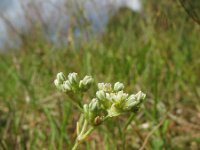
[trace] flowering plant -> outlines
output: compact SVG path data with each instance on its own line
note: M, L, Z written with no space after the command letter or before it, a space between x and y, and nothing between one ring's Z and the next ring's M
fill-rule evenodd
M146 96L143 92L140 91L136 94L128 94L124 92L124 86L121 82L116 82L113 87L111 83L97 83L98 89L94 97L90 102L86 104L82 104L82 102L75 101L81 112L81 116L77 124L76 128L77 136L76 141L72 149L73 150L77 149L78 145L87 138L90 133L98 126L102 124L106 119L116 117L120 115L125 114L132 112L136 113L139 109L142 103ZM81 81L79 78L77 73L69 73L68 78L66 78L64 74L60 71L54 81L55 86L61 91L67 94L74 93L82 93L88 91L91 86L94 82L94 79L90 76L85 76Z

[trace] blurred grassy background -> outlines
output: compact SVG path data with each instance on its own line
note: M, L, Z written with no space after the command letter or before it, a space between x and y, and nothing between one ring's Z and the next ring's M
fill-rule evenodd
M4 54L0 54L0 149L69 149L73 143L75 136L75 125L78 117L78 113L76 109L70 106L66 96L58 92L54 86L53 81L57 73L62 71L66 74L73 71L83 75L90 74L99 82L105 81L109 82L120 81L127 85L127 91L129 92L141 90L147 93L147 100L140 112L132 123L128 128L126 137L122 136L121 127L127 118L123 116L113 121L109 121L92 134L86 143L81 144L80 149L94 149L101 150L122 149L122 142L126 140L126 150L140 149L143 145L148 150L159 150L163 149L168 150L200 150L200 105L199 101L200 95L200 33L200 28L185 12L178 1L152 1L145 3L143 15L133 13L128 10L123 9L111 19L104 35L100 38L96 38L87 42L83 40L80 45L69 45L65 47L56 48L45 40L41 35L39 31L34 31L30 36L24 37L24 44L19 51ZM86 99L93 94L94 90L90 94L85 96Z

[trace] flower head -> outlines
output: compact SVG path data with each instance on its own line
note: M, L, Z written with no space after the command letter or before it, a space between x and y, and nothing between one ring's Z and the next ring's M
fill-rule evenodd
M84 116L87 121L92 125L96 125L100 124L100 122L96 120L99 116L99 114L101 109L100 104L98 100L99 99L93 98L89 104L84 104L83 109Z
M112 98L113 104L118 108L122 108L123 107L125 102L126 102L128 95L129 94L122 92L124 91L119 91L119 92L113 95Z
M112 96L112 102L113 102L111 106L107 111L108 111L108 115L111 117L117 116L121 114L126 113L131 111L134 112L138 111L138 110L144 99L146 95L142 92L141 91L134 95L135 94L133 94L129 96L128 95L128 94L122 92L124 91L119 91L119 92Z
M123 83L117 82L116 82L112 88L112 83L98 83L98 89L96 93L96 97L92 99L90 103L88 104L84 104L83 107L83 113L84 117L91 125L95 126L100 124L105 120L104 117L115 117L125 113L132 112L137 112L146 96L147 95L140 91L136 94L132 94L130 95L124 92L124 87ZM94 80L91 76L85 76L82 80L78 81L78 74L76 73L69 73L68 78L67 80L66 78L62 72L61 72L59 73L58 73L55 80L54 81L55 86L60 90L67 93L68 92L83 92L87 91L90 87Z
M104 90L100 90L96 92L96 96L99 101L102 105L104 109L108 109L111 105L111 99L110 94L103 91Z
M136 108L138 108L139 107L145 98L146 96L147 95L142 92L140 90L138 93L134 95L135 94L130 95L126 102L124 106L124 110L137 110L133 108L135 107Z

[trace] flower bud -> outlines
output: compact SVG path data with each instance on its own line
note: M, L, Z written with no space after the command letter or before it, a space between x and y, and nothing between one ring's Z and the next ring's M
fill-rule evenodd
M93 98L89 105L89 109L92 111L97 111L100 107L100 106L99 102L97 98Z
M95 125L95 119L98 115L100 106L99 108L98 100L97 99L93 99L90 103L91 104L84 104L83 109L84 116L87 121L92 125Z
M115 107L114 103L108 110L108 116L111 117L115 117L120 115L125 112L122 111L124 110L119 109L116 107Z
M60 84L58 79L56 79L55 78L54 83L56 87L56 88L60 89L62 84Z
M98 83L98 88L99 90L103 90L104 86L104 83Z
M116 94L112 93L106 93L106 100L110 101L111 102L113 98L113 96Z
M102 90L96 92L96 96L99 101L100 104L102 104L102 106L104 109L108 109L112 104L111 99L111 93L107 93Z
M88 84L92 84L94 81L92 77L90 76L86 76L83 78L83 82L86 86Z
M119 92L115 94L112 96L112 100L116 107L119 108L123 108L124 104L126 101L128 97L128 94L123 92L124 91L119 91Z
M80 81L79 84L79 88L84 91L88 90L93 82L94 82L93 78L90 76L86 76L83 78L84 79Z
M135 95L133 94L129 96L124 106L124 110L130 110L135 108L133 107L137 108L136 107L138 108L143 101L146 96L146 94L144 94L144 93L140 91L141 92L139 92Z
M119 101L119 99L123 99L124 100L128 98L128 94L123 92L124 91L119 91L116 95L116 97Z
M106 98L106 93L102 90L96 92L96 97L100 100L105 100Z
M60 90L62 89L62 85L65 80L65 77L63 73L61 72L59 73L58 73L55 80L54 81L55 86Z
M105 91L106 92L112 92L112 85L109 83L98 83L98 89L101 90Z
M61 72L57 74L57 78L56 78L58 81L58 83L63 83L66 79L66 78L62 72Z
M68 80L64 82L62 86L63 93L64 92L66 92L72 90L72 88L70 82Z
M144 100L142 99L145 99L146 96L147 95L140 91L135 95L138 100L140 99Z
M124 88L124 87L123 83L117 82L114 84L114 91L118 92L119 91L123 90Z
M69 81L71 85L77 84L78 82L78 74L76 73L69 73L68 78Z

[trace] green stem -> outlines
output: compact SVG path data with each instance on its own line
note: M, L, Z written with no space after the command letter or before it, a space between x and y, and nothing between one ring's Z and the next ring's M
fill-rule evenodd
M80 132L80 134L78 134L74 145L72 149L72 150L76 150L77 149L79 144L86 139L89 134L94 130L94 127L90 127L90 129L86 131L87 125L88 125L87 120L84 120L84 122L82 128Z
M90 133L96 128L92 127L82 136L81 141L85 140Z
M103 122L110 118L111 117L107 115L107 116L103 118Z
M76 141L72 149L72 150L76 150L78 147L79 143L76 139Z
M96 128L94 126L90 127L86 132L86 129L88 124L87 120L84 120L84 122L81 130L79 134L77 133L78 134L77 137L77 138L73 147L72 150L76 150L77 149L79 144L87 138L90 133L91 135L92 131ZM78 125L83 124L82 123L83 119L82 117L84 116L81 116L79 120ZM108 119L109 118L111 117L107 116L104 118L104 121ZM80 128L78 126L76 127Z
M92 127L84 134L83 134L82 130L81 132L83 135L78 135L78 136L72 149L72 150L76 150L77 149L79 144L86 139L89 134L96 128Z
M72 150L76 150L77 149L79 144L81 140L80 141L82 134L83 134L85 130L87 125L87 121L85 120L84 119L84 123L80 132L81 133L76 133L78 134L74 145L72 149ZM80 124L78 125L80 126L81 123L82 125L82 118L80 118L79 121ZM75 128L79 128L78 126ZM81 115L81 117L82 117L82 116ZM81 121L81 122L80 123L80 121Z
M80 140L83 135L86 129L87 125L87 121L85 120L81 131L79 135L77 137L78 141L80 141L79 138Z
M123 131L126 131L127 128L130 123L131 123L135 116L135 113L132 113L130 117L128 119L123 129Z
M80 103L75 101L74 100L73 96L71 96L69 93L68 98L69 100L72 104L73 105L81 111L83 110ZM70 98L72 97L73 99Z
M127 149L126 148L126 129L127 129L129 124L131 123L135 116L135 115L133 112L130 117L128 119L123 129L122 134L123 132L122 137L123 144L122 147L123 145L123 150Z

